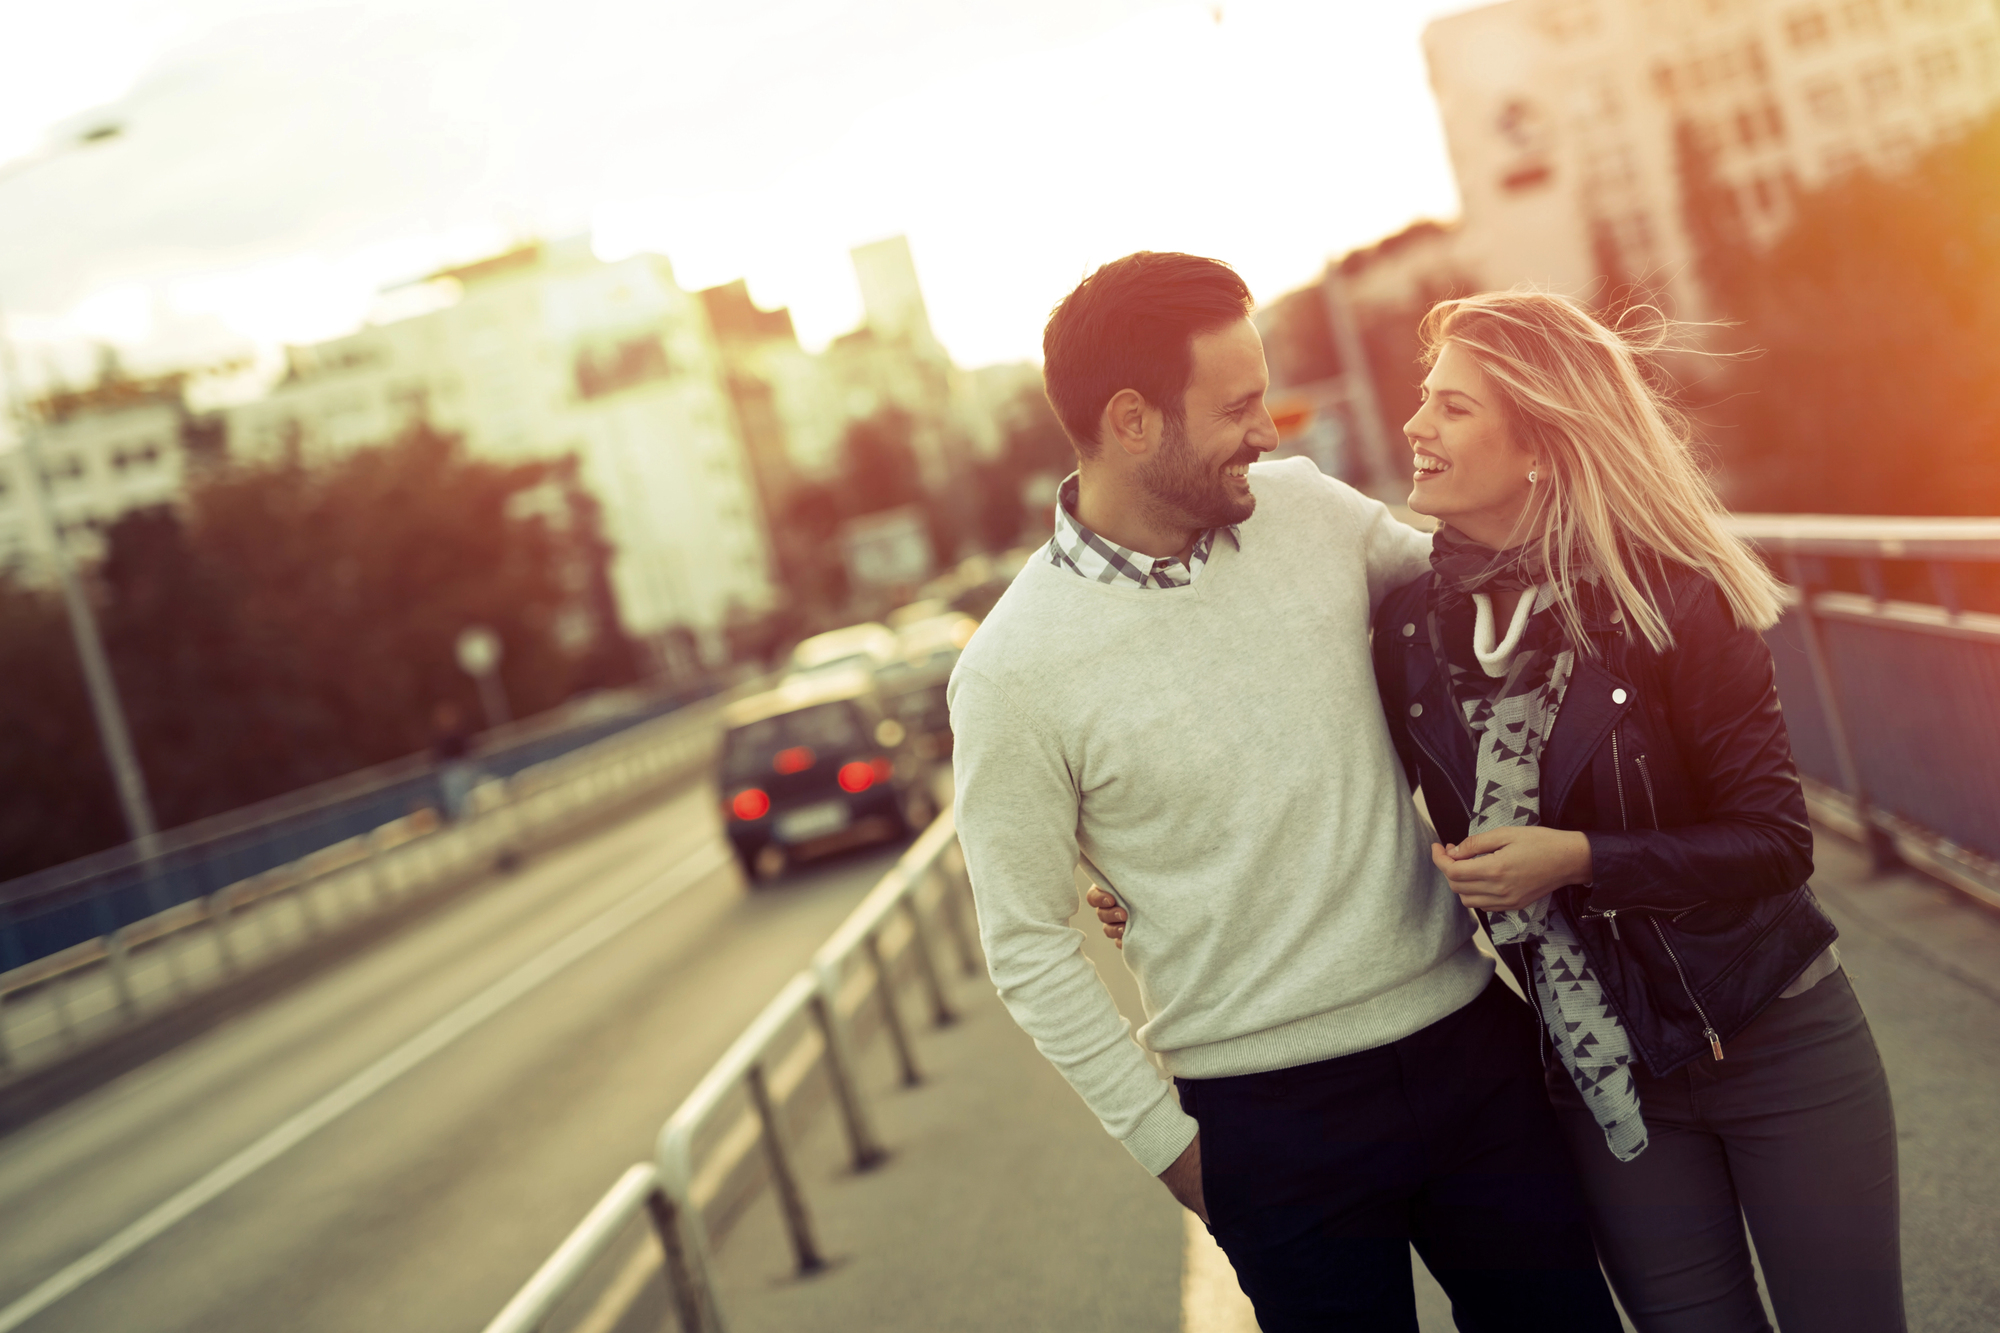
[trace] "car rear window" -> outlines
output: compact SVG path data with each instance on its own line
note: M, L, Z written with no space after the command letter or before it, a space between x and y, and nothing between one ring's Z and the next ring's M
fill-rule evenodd
M721 769L726 780L747 780L771 773L772 758L781 750L802 745L824 755L860 747L864 734L861 720L851 704L836 702L818 705L751 723L727 733Z

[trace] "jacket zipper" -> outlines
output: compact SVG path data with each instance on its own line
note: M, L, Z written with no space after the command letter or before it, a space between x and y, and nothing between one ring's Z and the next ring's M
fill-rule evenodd
M1635 760L1648 801L1653 827L1658 832L1660 826L1653 786L1645 752L1635 756Z
M1546 1022L1543 1016L1532 966L1530 966L1527 989L1529 1000L1537 1015L1538 1031L1543 1039L1538 1042L1538 1051L1545 1073L1548 1065L1548 1052ZM1449 777L1449 770L1412 727L1408 733L1415 744L1443 776ZM1469 830L1472 817L1469 802L1448 779L1445 784L1451 791L1466 816Z
M1703 1032L1710 1045L1713 1058L1719 1062L1725 1058L1722 1044L1705 1011L1689 985L1681 962L1657 919L1653 919L1650 923L1676 969L1683 988L1703 1025Z
M1416 733L1414 729L1410 729L1408 734L1417 746L1447 780L1444 785L1449 787L1466 815L1469 829L1473 814L1466 799L1449 780L1450 771Z
M1618 730L1614 727L1610 734L1610 743L1614 769L1614 782L1618 797L1622 828L1629 831L1630 823L1625 790L1623 782Z

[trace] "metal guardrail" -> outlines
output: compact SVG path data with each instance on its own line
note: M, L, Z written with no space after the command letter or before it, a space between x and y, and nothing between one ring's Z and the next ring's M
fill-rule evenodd
M421 808L445 808L438 767L428 755L411 755L165 831L146 846L130 842L0 883L0 971L11 970L251 878L361 837ZM688 705L700 695L632 689L590 698L482 733L476 767L488 778L506 779Z
M0 1078L14 1077L124 1028L252 967L263 966L326 933L493 867L503 859L555 841L572 827L705 766L719 737L720 700L691 705L481 786L466 818L445 825L428 809L377 828L0 974ZM297 928L274 943L268 929L254 943L241 936L250 909L267 910L286 900L296 905ZM138 977L142 950L153 965L150 992ZM30 1025L29 1004L40 1006Z
M927 912L954 940L961 969L970 976L980 968L969 916L969 890L949 809L926 830L798 974L793 977L699 1082L658 1133L655 1162L632 1165L492 1321L484 1333L535 1333L643 1209L660 1243L671 1296L683 1333L724 1333L726 1323L716 1290L707 1212L726 1191L728 1178L751 1154L760 1152L801 1274L826 1266L794 1161L788 1099L815 1069L824 1071L856 1171L876 1167L886 1157L855 1070L855 1016L871 1006L891 1044L902 1083L913 1086L922 1078L908 1028L897 999L896 963L909 956L936 1026L954 1021ZM701 1148L740 1093L749 1105L715 1143L705 1164Z
M1962 568L2000 565L2000 518L1860 518L1808 515L1738 515L1732 529L1760 548L1793 591L1792 604L1769 633L1791 741L1816 816L1865 840L1879 868L1908 861L1991 906L2000 907L2000 615L1965 610L1960 595ZM1936 600L1926 603L1889 598L1891 568L1922 568ZM1850 562L1864 592L1835 589L1835 562Z

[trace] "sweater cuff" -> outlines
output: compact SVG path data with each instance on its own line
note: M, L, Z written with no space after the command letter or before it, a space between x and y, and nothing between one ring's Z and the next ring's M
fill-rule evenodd
M1167 1170L1194 1139L1198 1128L1196 1120L1181 1109L1170 1087L1123 1141L1125 1147L1148 1172L1156 1176Z

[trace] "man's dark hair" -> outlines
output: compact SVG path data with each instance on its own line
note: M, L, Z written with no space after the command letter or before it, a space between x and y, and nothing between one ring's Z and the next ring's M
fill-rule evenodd
M1048 398L1080 456L1095 456L1103 411L1114 393L1132 388L1176 425L1184 425L1184 397L1192 372L1192 339L1230 325L1248 314L1254 304L1244 281L1224 262L1182 253L1141 251L1103 265L1065 297L1054 310L1044 329L1044 380Z

